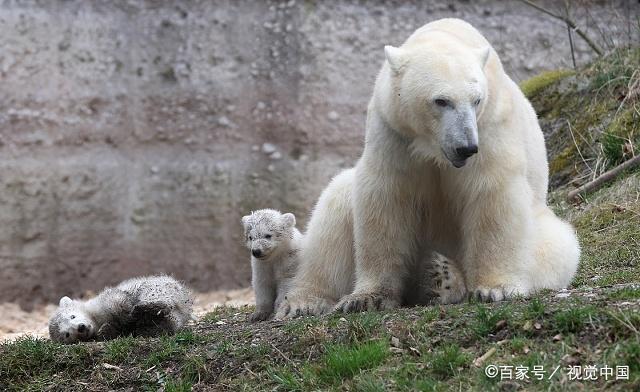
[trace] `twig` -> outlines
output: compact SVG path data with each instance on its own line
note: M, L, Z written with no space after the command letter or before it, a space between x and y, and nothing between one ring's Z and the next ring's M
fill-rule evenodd
M593 173L593 169L590 166L586 161L583 156L577 143L572 130L570 122L567 120L566 120L574 145L583 162L592 173Z
M567 24L567 31L570 45L572 61L573 66L574 70L577 68L576 63L575 55L575 51L572 36L571 29ZM565 10L565 16L568 18L570 14L569 8L569 4L568 0L564 0Z
M640 164L640 156L635 156L616 167L604 173L592 181L583 185L576 189L570 192L567 197L569 201L575 201L581 193L590 191L598 188L604 184L610 181L619 175L620 173L637 165Z
M530 0L519 0L522 2L552 17L562 21L566 23L568 27L572 29L585 41L598 56L602 56L603 52L586 34L585 32L578 28L573 20L568 17L563 16L555 13L537 4Z

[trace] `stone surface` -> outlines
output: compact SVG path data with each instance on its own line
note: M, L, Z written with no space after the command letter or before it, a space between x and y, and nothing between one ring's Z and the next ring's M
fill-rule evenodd
M247 286L251 270L241 237L240 217L253 209L269 207L295 212L302 227L315 200L331 176L354 163L362 148L366 107L375 76L383 60L383 44L399 45L415 29L430 20L448 16L462 17L477 26L498 49L507 70L518 80L544 69L570 66L571 59L564 25L516 1L277 1L67 1L0 1L0 274L0 301L18 301L25 307L113 284L132 275L166 272L186 281L199 291ZM638 14L636 1L604 2L593 2L588 11L579 5L574 10L577 22L598 21L587 30L600 43L603 35L618 43L627 43L627 23L615 18ZM578 63L584 64L592 53L576 38ZM545 1L550 8L558 2Z

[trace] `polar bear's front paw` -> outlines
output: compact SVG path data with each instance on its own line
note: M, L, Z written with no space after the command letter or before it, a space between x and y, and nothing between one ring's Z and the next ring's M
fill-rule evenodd
M385 310L397 308L400 302L396 300L380 293L365 293L363 294L351 294L344 297L335 307L335 312L348 313L378 310Z
M279 320L284 319L288 319L302 316L313 315L319 315L327 313L331 311L334 305L332 301L322 298L317 297L299 298L294 297L292 298L285 298L279 306L277 310L274 318Z
M251 322L255 322L264 321L268 319L271 314L271 312L267 311L257 311L249 315L249 321Z
M526 294L514 287L497 287L493 288L483 287L478 287L470 293L471 299L483 302L496 302L506 300L516 295Z

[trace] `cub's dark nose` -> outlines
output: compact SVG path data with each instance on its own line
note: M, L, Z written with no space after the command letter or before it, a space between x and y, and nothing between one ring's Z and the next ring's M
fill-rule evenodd
M83 324L79 324L77 329L79 333L84 333L87 329L87 327Z
M466 159L470 157L478 152L478 146L474 144L471 145L462 147L460 147L456 148L456 152L461 158Z
M253 249L255 250L251 250L253 251L251 252L254 257L258 258L262 256L262 252L260 250L256 249Z

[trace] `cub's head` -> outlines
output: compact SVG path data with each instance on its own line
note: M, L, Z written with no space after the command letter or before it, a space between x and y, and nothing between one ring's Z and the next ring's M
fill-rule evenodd
M95 324L92 319L87 313L84 308L84 303L81 301L75 301L66 296L60 299L59 307L49 321L49 333L52 340L63 343L73 343L90 340L95 334Z
M385 54L388 67L388 85L390 89L387 104L392 110L388 115L397 130L412 138L412 152L417 155L459 168L465 165L468 158L478 152L479 146L477 119L483 111L487 97L487 80L483 69L491 53L490 46L481 50L447 43L448 37L441 37L436 33L431 41L426 42L420 41L399 47L385 46Z
M269 209L254 211L251 215L244 216L242 220L247 248L251 250L252 256L260 260L269 260L271 256L278 253L288 247L290 241L293 237L293 232L296 222L295 216L290 213L283 214L278 211Z

